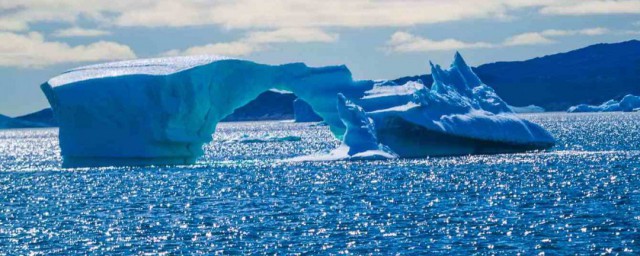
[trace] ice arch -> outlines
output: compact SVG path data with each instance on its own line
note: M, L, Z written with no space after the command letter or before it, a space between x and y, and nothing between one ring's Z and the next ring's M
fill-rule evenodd
M344 66L312 68L300 63L281 65L264 65L248 61L207 56L136 60L94 65L74 69L51 79L41 86L51 105L60 124L59 134L61 151L66 166L136 165L153 164L190 164L203 154L202 145L210 142L218 122L237 108L243 106L263 92L273 88L291 91L311 105L316 112L326 120L336 137L341 138L345 128L337 113L336 106L336 95L340 93L353 97L359 97L374 84L370 81L353 81L350 71Z
M456 54L453 64L446 70L432 63L431 70L434 82L430 88L418 81L400 85L387 81L354 81L349 70L343 66L312 68L300 63L272 66L246 61L205 56L201 57L183 57L116 62L74 69L50 80L42 86L60 124L60 144L65 166L137 165L154 164L191 164L202 154L202 145L211 141L217 124L223 118L267 90L276 89L291 91L308 103L327 123L335 136L342 140L342 145L327 155L310 157L305 159L368 159L517 152L552 147L555 142L553 136L542 127L516 116L508 105L488 86L476 76L460 55Z

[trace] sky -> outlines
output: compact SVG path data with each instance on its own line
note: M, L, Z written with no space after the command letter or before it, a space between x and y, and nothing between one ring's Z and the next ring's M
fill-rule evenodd
M356 79L391 79L404 76L428 73L428 61L448 66L456 50L460 51L467 61L474 66L497 61L522 60L571 50L597 43L620 42L640 38L640 0L348 0L136 0L0 0L0 114L15 116L39 110L49 106L38 86L51 78L71 68L96 63L129 59L184 55L216 54L252 60L260 63L273 64L304 62L311 66L346 64Z

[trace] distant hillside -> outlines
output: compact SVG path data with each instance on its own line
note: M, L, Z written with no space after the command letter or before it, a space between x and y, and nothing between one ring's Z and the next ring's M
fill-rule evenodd
M57 127L58 124L56 119L54 118L52 109L51 108L47 108L42 110L29 114L17 117L15 117L15 119L34 123L39 123L47 127Z
M550 111L563 111L571 106L584 103L589 104L598 104L612 98L620 98L627 94L640 94L640 41L633 40L625 42L609 44L597 44L573 51L536 58L524 61L500 62L482 65L474 69L483 82L494 88L498 95L511 105L518 106L535 105L540 106ZM401 85L407 81L420 79L428 85L432 83L430 75L404 77L393 81Z
M293 102L297 97L291 93L281 93L268 91L261 94L255 99L243 107L236 109L233 113L222 120L222 122L243 121L275 120L294 119ZM24 127L57 127L57 122L54 117L51 108L47 108L36 112L14 118L3 116L5 119L22 124L31 124ZM23 127L14 123L14 127L9 128L18 128ZM0 118L0 127L2 127L2 120L6 120Z
M268 91L261 94L255 99L246 105L236 109L233 113L222 120L222 122L239 121L277 120L294 119L293 102L297 97L291 93L281 93L270 91Z
M0 115L0 129L4 129L23 128L30 128L45 127L44 125L37 123L36 123L25 121L20 120L6 116L2 115Z

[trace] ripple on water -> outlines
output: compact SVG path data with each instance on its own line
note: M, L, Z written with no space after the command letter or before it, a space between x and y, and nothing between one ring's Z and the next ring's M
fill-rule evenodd
M275 160L331 149L338 145L324 126L273 122L221 124L213 142L206 146L206 155L194 166L129 168L61 169L56 129L0 131L0 254L169 253L207 254L258 253L423 253L459 254L484 253L531 254L543 252L554 254L625 252L631 254L640 252L639 238L640 216L640 114L540 114L526 116L550 130L558 139L558 145L549 151L512 154L375 161L286 163ZM298 136L301 140L267 141L259 143L244 143L233 140L245 135L253 138Z

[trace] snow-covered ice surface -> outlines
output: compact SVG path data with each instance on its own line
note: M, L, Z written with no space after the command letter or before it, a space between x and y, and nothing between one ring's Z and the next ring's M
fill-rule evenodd
M203 154L202 145L211 141L218 122L237 108L243 106L263 92L272 89L290 91L309 104L328 125L334 136L343 141L338 152L343 152L341 159L437 156L511 152L547 148L554 144L554 138L541 127L514 115L509 106L474 74L458 53L449 71L432 65L434 83L430 89L419 83L411 82L401 86L371 81L354 81L349 70L344 66L312 68L300 63L273 66L246 61L211 56L167 58L118 62L75 68L41 85L60 123L60 146L66 166L136 165L159 164L192 164Z
M614 100L610 100L599 105L592 105L582 104L575 106L570 107L567 111L571 113L586 112L618 112L616 111L628 112L637 111L640 107L640 96L635 96L630 94L623 97L621 101Z
M196 67L222 60L227 60L227 57L211 55L202 55L200 56L187 56L131 60L90 65L72 69L64 73L49 80L48 84L53 87L64 85L91 79L95 79L131 75L156 75L160 76L175 73Z

